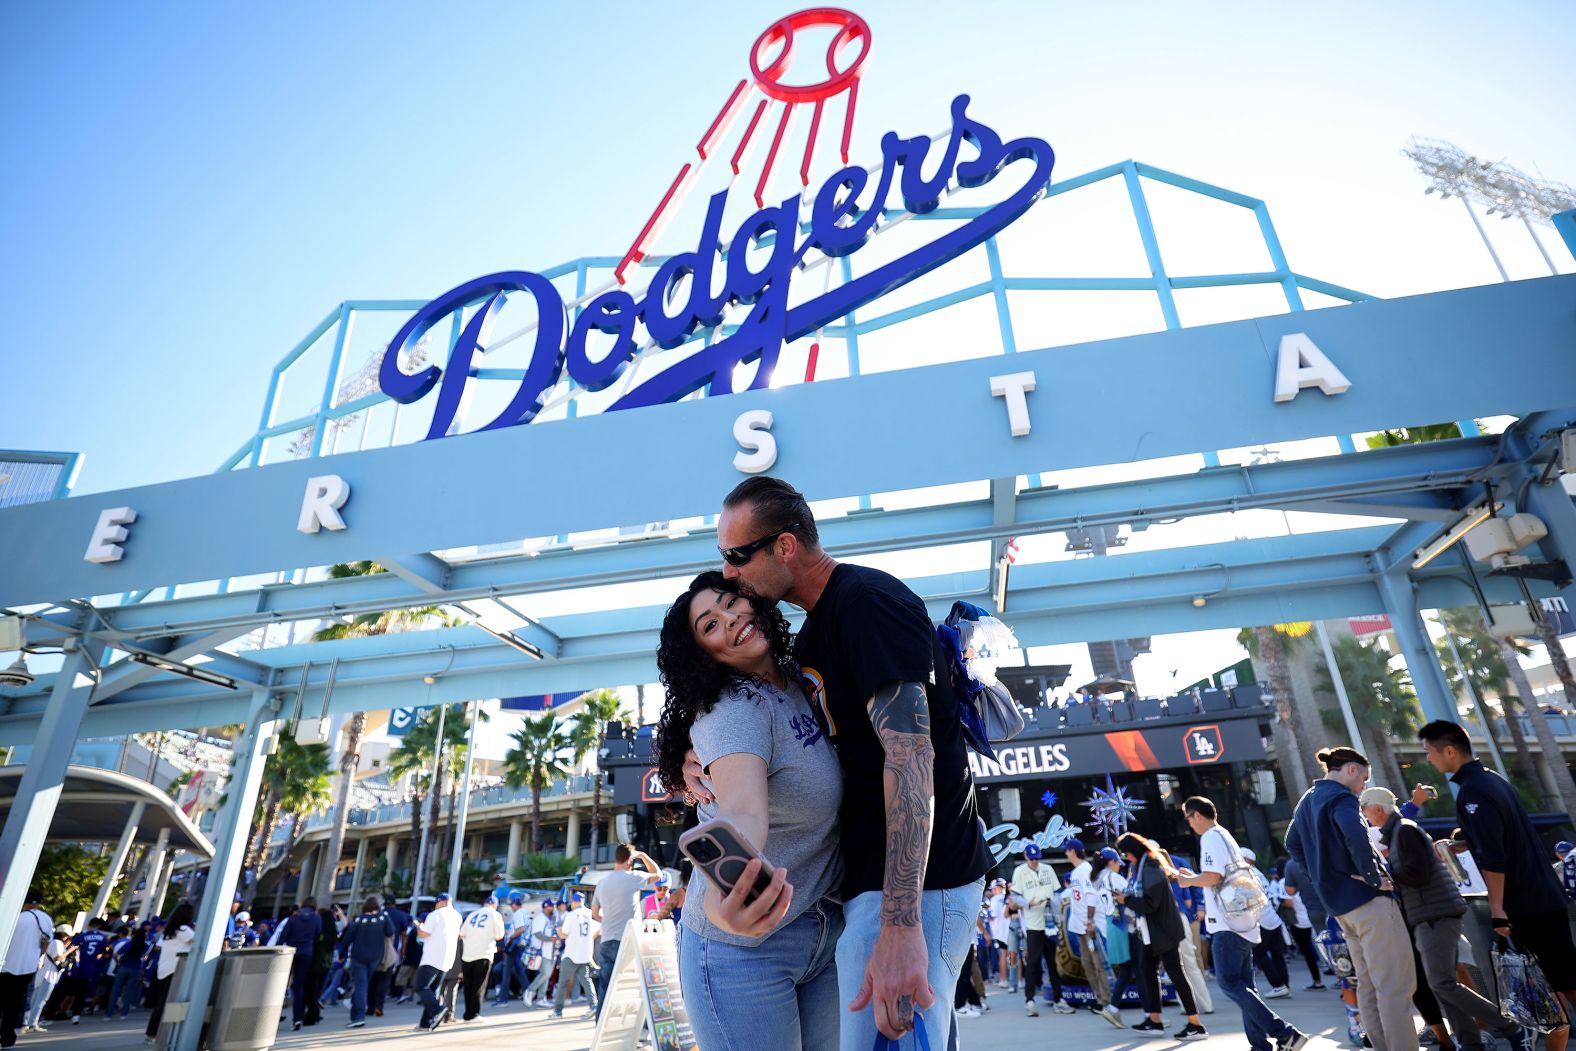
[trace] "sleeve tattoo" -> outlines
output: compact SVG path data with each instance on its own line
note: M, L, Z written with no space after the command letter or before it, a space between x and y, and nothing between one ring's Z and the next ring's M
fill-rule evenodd
M892 683L879 689L868 704L871 721L885 752L883 779L885 796L887 838L881 919L883 925L917 927L921 922L921 899L933 819L934 793L933 785L934 747L931 739L928 700L924 689L919 683Z

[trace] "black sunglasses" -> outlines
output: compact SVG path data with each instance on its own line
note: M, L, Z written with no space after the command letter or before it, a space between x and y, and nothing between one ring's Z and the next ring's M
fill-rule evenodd
M748 563L757 552L767 547L783 534L791 531L791 527L776 530L747 544L727 549L720 549L722 557L729 565L736 567L742 567Z

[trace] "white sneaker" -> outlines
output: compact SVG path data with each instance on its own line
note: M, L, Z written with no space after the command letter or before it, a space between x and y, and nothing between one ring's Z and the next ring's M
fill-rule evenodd
M1052 1011L1059 1014L1075 1014L1075 1009L1063 1000L1057 1000L1051 1006Z
M1033 999L1025 1001L1026 1015L1030 1017L1038 1017L1039 1011Z
M1288 986L1273 986L1264 995L1264 999L1274 999L1287 997L1291 994Z
M524 996L523 1003L526 1008L530 1008L534 1006L536 997L534 993L528 992Z
M966 1005L955 1012L958 1017L982 1017L983 1013L981 1008L970 1005Z
M1117 1028L1128 1028L1127 1024L1122 1018L1119 1010L1113 1005L1107 1004L1100 1012L1104 1019Z

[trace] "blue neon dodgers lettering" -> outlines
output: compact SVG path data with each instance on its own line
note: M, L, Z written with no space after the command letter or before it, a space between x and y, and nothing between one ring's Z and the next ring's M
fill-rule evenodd
M478 351L484 351L506 294L530 291L539 317L530 363L511 402L483 430L532 422L563 373L591 392L605 389L623 375L641 345L638 329L665 350L680 347L699 330L720 324L726 308L738 304L752 308L731 334L660 370L613 402L610 411L673 402L705 387L711 395L732 393L733 372L740 365L758 362L750 390L768 385L783 347L974 248L1021 216L1047 190L1055 153L1043 139L1022 138L1006 142L991 128L966 116L970 97L961 94L951 103L952 131L936 159L929 137L903 138L891 131L882 138L882 168L867 198L872 175L863 168L847 167L833 174L818 190L809 208L808 229L800 240L801 198L797 195L754 213L735 230L723 261L717 254L728 191L712 196L696 249L666 259L641 299L619 289L599 294L568 325L562 296L545 276L525 271L502 272L467 281L424 306L395 334L380 364L380 388L393 400L407 405L440 388L427 438L451 434ZM894 185L908 212L933 212L953 178L966 189L986 185L1017 159L1033 162L1023 183L1007 196L924 246L861 275L819 297L788 306L790 280L812 249L836 258L856 252L876 229ZM440 320L477 302L483 304L466 325L443 366L431 365L411 375L400 370L399 359ZM614 336L611 348L594 361L587 349L593 332ZM752 250L769 245L770 250L756 268L751 267ZM712 273L723 266L723 290L713 294ZM935 165L934 175L924 176L927 158ZM959 159L965 143L975 156Z

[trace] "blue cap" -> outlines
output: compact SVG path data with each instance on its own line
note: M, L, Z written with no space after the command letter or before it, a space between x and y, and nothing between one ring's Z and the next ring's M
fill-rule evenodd
M1063 848L1073 850L1082 856L1086 854L1085 846L1081 839L1075 837L1064 841Z
M1036 843L1030 843L1025 846L1023 853L1026 860L1040 860L1042 857L1042 850Z
M451 900L451 897L449 893L445 891L437 894L435 898L435 902L443 902Z
M578 902L582 902L586 899L583 893L577 891L571 894L571 901Z
M510 904L521 903L525 901L525 896L522 891L514 890L508 896L508 900Z
M485 902L486 906L495 906L499 904L498 898L494 895L489 895Z
M1571 842L1562 840L1555 845L1555 851L1562 854L1570 851L1576 848Z
M659 887L668 887L670 884L670 879L668 875L664 873L655 881L655 885Z
M1102 847L1098 853L1100 858L1106 861L1120 861L1120 856L1114 848L1108 846Z

